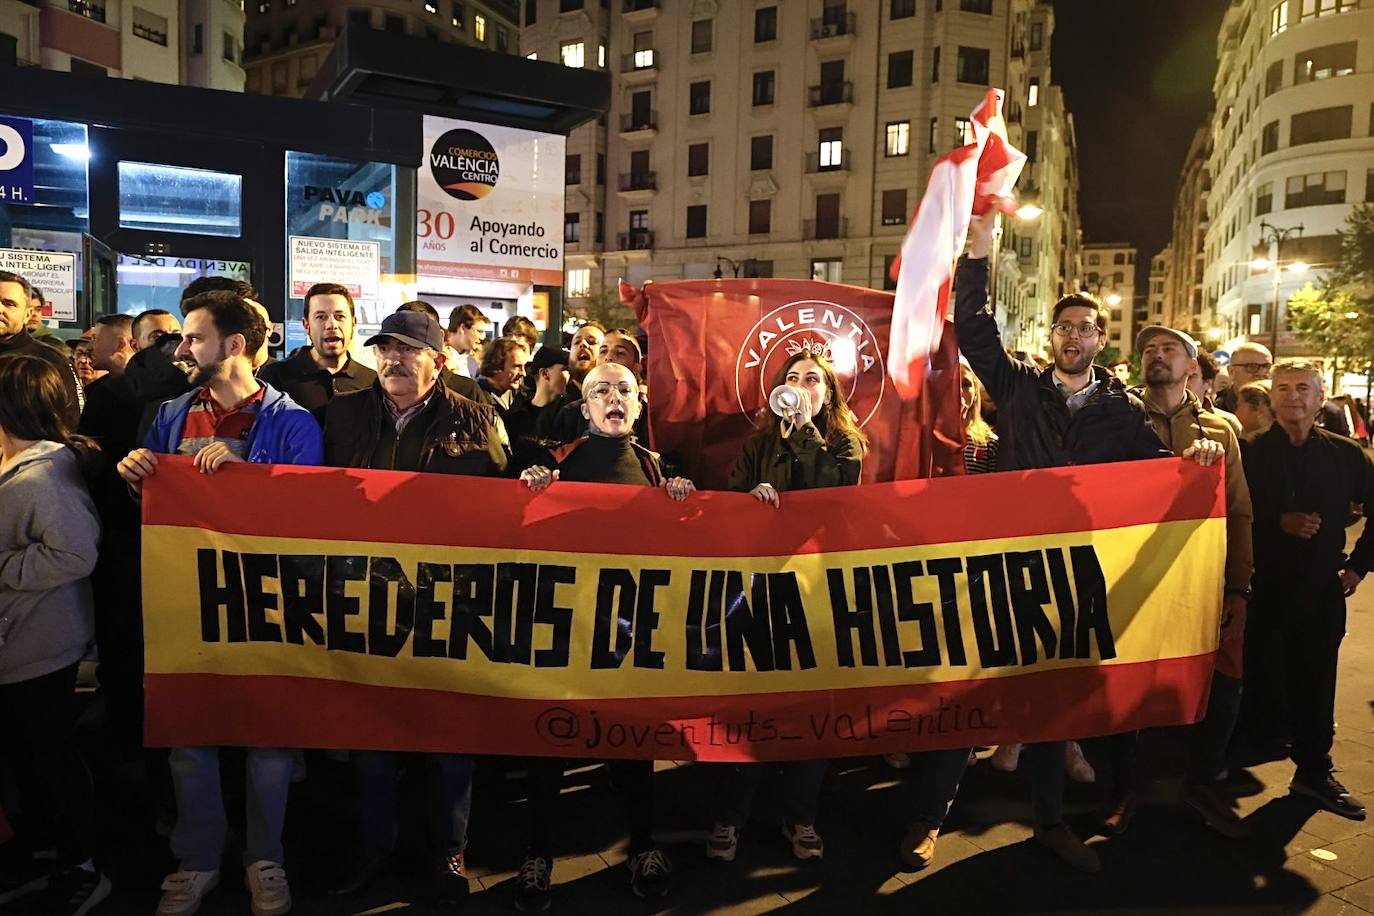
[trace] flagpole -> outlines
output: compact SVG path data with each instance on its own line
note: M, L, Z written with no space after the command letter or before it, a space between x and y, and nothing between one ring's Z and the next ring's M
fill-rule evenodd
M1000 241L1002 234L1002 213L997 209L994 218L994 223L991 238L991 247L988 257L989 282L988 305L989 310L995 317L998 291L997 279L1000 251Z

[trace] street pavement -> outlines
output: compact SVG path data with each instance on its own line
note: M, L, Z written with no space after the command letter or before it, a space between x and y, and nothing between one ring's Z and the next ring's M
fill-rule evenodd
M1288 794L1291 764L1278 760L1249 768L1263 790L1238 801L1253 838L1234 842L1210 832L1193 813L1177 804L1180 751L1177 729L1154 734L1142 751L1142 766L1159 774L1130 830L1123 837L1093 839L1104 865L1100 875L1074 874L1031 841L1029 789L1021 774L996 772L984 758L970 770L938 845L934 866L919 874L901 870L894 853L910 810L910 781L918 769L892 770L879 757L834 761L822 800L819 826L827 846L823 862L795 863L779 832L779 806L766 781L734 864L706 862L703 851L714 793L709 765L660 763L656 778L658 839L676 864L671 892L659 901L639 901L629 890L622 814L601 767L591 764L570 770L558 822L553 912L566 914L655 913L1154 914L1244 914L1303 913L1331 916L1374 913L1374 821L1350 822ZM424 836L422 778L403 785L402 852L390 873L363 895L342 900L325 892L349 862L353 790L349 765L312 751L306 779L294 788L287 826L287 863L297 914L434 913L424 900L427 867L417 850ZM173 866L166 842L154 829L157 812L168 807L140 764L96 767L102 809L100 849L116 889L97 914L154 914L161 880ZM474 914L511 913L526 810L518 770L509 762L486 758L479 763L468 858L472 892L462 911ZM1358 796L1374 803L1374 586L1371 581L1352 600L1342 656L1334 755L1342 781ZM237 869L226 868L223 881L200 909L207 916L248 913L250 903ZM1092 834L1098 795L1094 786L1070 786L1069 822L1083 835ZM225 762L230 799L242 797L235 763ZM36 912L31 906L11 905L5 915Z

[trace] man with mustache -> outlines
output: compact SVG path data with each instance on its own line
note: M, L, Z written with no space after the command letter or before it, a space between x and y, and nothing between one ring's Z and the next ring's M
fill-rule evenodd
M159 454L189 455L202 473L212 475L234 462L319 465L323 456L320 429L309 413L273 387L261 384L253 372L253 356L259 352L267 332L263 319L242 296L225 289L195 295L184 303L185 325L176 357L190 363L193 390L162 405L143 445L118 463L118 473L136 494L157 470ZM179 869L165 880L158 913L167 916L193 913L220 879L220 865L228 838L228 824L222 797L219 747L173 748L169 759L179 814L170 840ZM277 916L291 909L291 898L283 861L282 833L293 766L292 751L276 748L248 748L246 752L246 845L243 860L256 916Z
M299 348L287 359L264 366L259 373L260 380L285 392L314 415L317 421L323 426L327 406L336 394L367 390L376 379L376 372L351 358L350 350L354 339L355 309L351 295L346 287L338 284L320 283L311 287L305 295L305 311L302 324L309 337L310 345Z

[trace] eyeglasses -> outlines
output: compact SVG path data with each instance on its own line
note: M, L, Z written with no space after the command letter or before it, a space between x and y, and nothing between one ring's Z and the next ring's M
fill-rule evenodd
M618 393L622 399L630 399L635 393L635 389L628 383L623 382L616 385L608 382L600 382L589 389L586 393L587 398L594 400L606 400L613 390Z
M1272 367L1272 362L1258 362L1254 363L1232 363L1230 367L1254 371L1259 371L1268 372Z
M1096 336L1100 330L1094 322L1084 321L1076 324L1064 321L1054 323L1051 327L1053 332L1061 336L1066 337L1075 332L1082 338L1088 338Z

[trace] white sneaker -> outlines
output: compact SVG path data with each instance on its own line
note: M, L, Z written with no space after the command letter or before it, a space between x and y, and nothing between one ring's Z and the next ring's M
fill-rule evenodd
M1084 756L1078 741L1068 741L1066 747L1065 766L1067 775L1076 782L1088 784L1095 782L1095 771L1091 765Z
M163 894L160 900L157 912L158 916L190 916L198 910L204 897L220 882L220 870L202 871L179 870L165 879L162 885Z
M893 753L882 755L887 765L895 769L904 769L910 766L910 755L906 753Z
M824 849L823 841L812 824L790 824L784 820L782 827L782 834L791 844L794 857L800 860L819 859L823 857Z
M252 911L255 916L279 916L290 911L292 904L287 877L284 869L280 864L264 860L253 863L246 869L246 883L252 895Z
M990 763L995 769L1005 772L1014 772L1017 768L1023 744L1005 744L999 746L991 756Z

